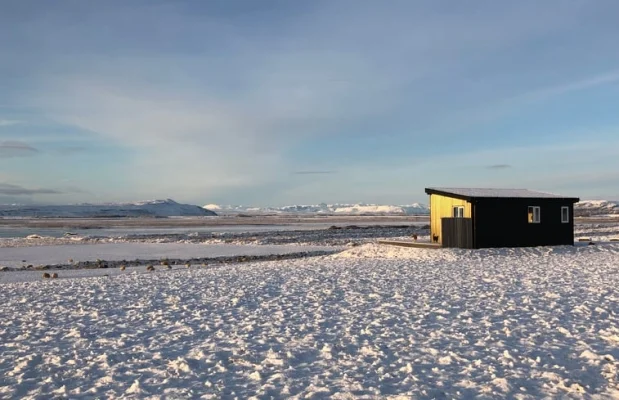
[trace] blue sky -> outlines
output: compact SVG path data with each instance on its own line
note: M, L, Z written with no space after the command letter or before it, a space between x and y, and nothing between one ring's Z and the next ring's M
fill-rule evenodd
M172 198L181 202L270 205L327 202L369 202L401 204L427 200L423 189L428 186L521 187L591 198L619 199L619 26L617 1L473 2L397 1L104 1L3 1L0 27L0 203L69 203Z

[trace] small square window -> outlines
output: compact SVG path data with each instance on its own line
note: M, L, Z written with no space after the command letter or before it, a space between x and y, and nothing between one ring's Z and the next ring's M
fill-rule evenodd
M464 216L464 207L462 206L454 206L453 209L453 217L456 218L463 218Z
M570 221L569 211L569 207L565 206L561 208L561 222L564 223L569 223Z
M529 206L528 209L528 222L531 223L540 223L540 207L538 206Z

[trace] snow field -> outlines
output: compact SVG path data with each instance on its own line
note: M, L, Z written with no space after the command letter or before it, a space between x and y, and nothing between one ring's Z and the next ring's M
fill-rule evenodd
M595 241L611 241L609 240L619 241L619 224L613 223L606 223L602 224L576 224L574 232L576 239L581 238L589 238Z
M558 398L618 398L619 327L617 317L619 297L619 245L476 251L411 249L369 245L332 256L282 262L230 265L212 269L188 269L152 274L134 274L88 279L70 279L0 284L0 398L48 398L52 396L111 398L149 398L172 397L195 398L353 398Z

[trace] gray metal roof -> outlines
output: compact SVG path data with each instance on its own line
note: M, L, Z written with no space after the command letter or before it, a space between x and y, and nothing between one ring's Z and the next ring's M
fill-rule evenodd
M487 188L443 188L434 187L430 188L426 188L426 192L431 191L441 192L447 194L452 194L457 196L473 198L544 198L567 199L576 199L573 197L560 195L551 193L528 190L529 189L509 189Z

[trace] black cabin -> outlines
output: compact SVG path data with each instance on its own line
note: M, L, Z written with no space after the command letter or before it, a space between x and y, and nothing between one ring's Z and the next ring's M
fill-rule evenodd
M431 233L432 241L440 243L444 247L472 248L470 249L505 247L525 247L559 245L574 245L574 220L573 216L574 204L580 199L524 189L485 189L463 188L426 188L425 192L430 195Z

